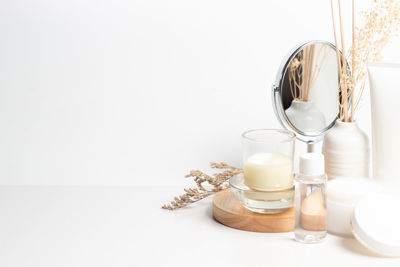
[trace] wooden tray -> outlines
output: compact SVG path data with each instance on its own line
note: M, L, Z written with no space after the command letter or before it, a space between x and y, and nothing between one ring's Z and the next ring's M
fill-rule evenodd
M272 233L283 232L289 232L294 231L294 209L292 208L282 213L276 214L263 214L255 213L246 209L234 196L230 189L226 189L217 193L213 199L213 215L216 220L225 225L237 229L256 232L268 232Z

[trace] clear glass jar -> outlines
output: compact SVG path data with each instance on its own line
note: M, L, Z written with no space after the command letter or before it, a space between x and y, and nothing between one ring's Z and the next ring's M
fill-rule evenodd
M294 178L293 167L293 163L295 144L295 134L286 130L272 129L256 129L247 131L242 134L243 146L243 153L244 185L250 189L246 196L247 203L259 206L263 213L276 213L284 211L293 206L293 182ZM261 194L257 194L257 192L265 192ZM253 191L250 195L249 191Z

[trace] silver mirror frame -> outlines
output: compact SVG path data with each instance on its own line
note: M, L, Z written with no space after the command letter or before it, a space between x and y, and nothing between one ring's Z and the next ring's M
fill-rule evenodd
M331 43L326 41L316 40L312 40L300 44L293 48L287 55L280 66L277 74L275 83L272 87L272 100L275 114L277 117L281 125L286 129L291 131L295 133L297 138L298 139L311 145L321 141L324 135L328 130L334 126L335 120L326 127L320 131L310 133L306 133L296 128L289 120L284 110L280 93L284 80L286 72L288 65L291 61L297 54L300 51L307 46L318 43L319 44L325 44L331 47L336 50L336 47Z

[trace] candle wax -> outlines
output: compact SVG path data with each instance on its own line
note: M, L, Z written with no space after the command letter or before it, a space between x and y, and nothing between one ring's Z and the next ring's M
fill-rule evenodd
M266 191L271 190L284 189L292 186L293 182L293 163L291 158L285 155L277 153L258 153L248 157L244 162L244 180L246 185L253 189L258 190L262 190Z

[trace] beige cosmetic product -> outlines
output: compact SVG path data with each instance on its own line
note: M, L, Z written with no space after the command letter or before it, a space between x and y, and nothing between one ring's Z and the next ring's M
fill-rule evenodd
M326 216L327 212L325 206L324 200L319 190L313 190L312 193L307 196L303 201L301 206L300 217L301 225L303 229L311 231L322 231L326 230Z

